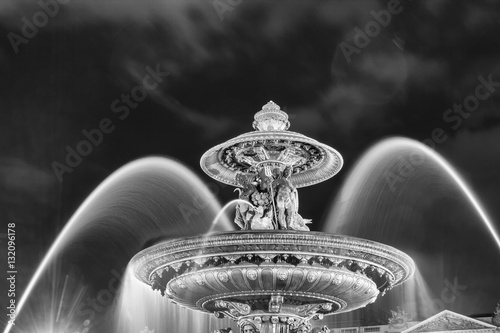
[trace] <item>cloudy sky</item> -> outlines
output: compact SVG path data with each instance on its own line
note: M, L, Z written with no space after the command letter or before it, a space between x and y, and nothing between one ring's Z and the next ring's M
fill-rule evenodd
M242 0L184 1L52 0L29 1L5 0L0 1L0 147L0 205L2 253L6 252L7 223L16 223L17 288L21 293L55 238L88 195L115 170L136 159L149 156L167 156L183 163L207 183L214 183L199 169L199 158L208 148L251 129L252 115L271 99L289 113L292 129L339 149L345 160L344 170L332 180L301 191L301 215L315 220L314 230L328 229L330 209L346 178L364 152L379 141L394 136L404 136L430 145L459 171L487 210L495 226L500 229L499 189L500 185L500 5L495 1L374 1L250 1ZM466 315L491 312L498 300L499 248L462 192L431 174L428 188L418 182L418 198L408 182L395 198L385 194L384 205L398 212L397 218L409 217L408 227L386 238L368 232L352 234L390 243L413 255L437 300L449 281L466 286L446 307ZM91 259L83 257L71 263L73 270L92 271ZM223 204L235 196L229 187L217 189L216 198ZM377 218L388 229L406 222ZM122 255L121 269L131 257ZM413 214L404 211L413 204ZM83 144L90 136L95 143ZM6 254L0 261L6 268Z

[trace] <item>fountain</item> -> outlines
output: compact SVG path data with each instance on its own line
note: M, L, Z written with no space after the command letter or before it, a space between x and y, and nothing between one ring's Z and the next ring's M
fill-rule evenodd
M414 263L409 256L390 246L359 238L310 231L308 225L311 221L299 215L298 188L313 185L331 178L340 171L343 163L341 155L334 149L301 134L288 131L289 125L288 116L272 101L256 113L253 125L255 131L238 136L207 151L201 158L201 169L215 180L236 187L239 193L234 222L242 230L169 240L144 249L133 257L131 264L135 277L179 305L190 309L213 314L219 318L227 317L236 321L242 332L280 333L312 332L312 322L328 315L349 312L375 302L378 296L409 279L415 271Z

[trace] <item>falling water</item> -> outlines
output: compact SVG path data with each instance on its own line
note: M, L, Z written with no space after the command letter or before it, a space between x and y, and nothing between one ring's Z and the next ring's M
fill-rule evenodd
M377 311L376 307L395 310L397 306L404 306L406 311L411 312L413 319L423 319L446 308L465 313L490 310L484 304L490 302L495 305L495 296L488 295L488 291L481 290L479 281L490 276L498 276L498 265L483 265L479 263L482 256L500 246L500 239L490 219L469 187L448 162L435 152L417 141L403 138L392 138L377 144L361 157L346 180L330 210L325 228L326 232L344 234L367 238L394 246L409 254L420 268L412 281L396 288L372 305L369 311Z
M229 214L228 211L230 208L234 208L238 203L243 203L251 206L255 208L251 203L245 200L239 199L234 199L227 203L219 212L214 219L211 225L212 227L208 230L209 233L213 231L213 226L216 226L219 220L219 219L223 218L227 219L229 215L230 216L234 216L234 212L233 214Z
M122 279L123 268L134 254L156 239L190 236L211 231L229 230L230 225L223 213L236 203L232 202L221 209L206 186L189 170L177 162L157 157L138 160L127 165L112 174L89 196L72 217L53 244L37 269L17 307L16 327L20 330L32 332L74 332L75 325L83 333L91 331L137 333L148 330L158 332L198 332L210 327L228 327L229 323L218 321L209 316L188 311L172 304L133 277L128 269ZM450 306L471 303L484 293L467 301L460 299L452 304L445 303L438 287L435 293L429 292L443 281L435 276L449 276L449 266L458 266L456 262L447 263L449 252L463 252L471 246L469 234L482 232L474 225L462 223L464 218L473 218L462 205L458 209L448 210L451 204L456 204L457 196L466 198L479 216L493 242L500 246L499 237L486 213L465 183L444 159L423 145L411 140L398 138L387 140L377 145L361 158L348 178L329 215L326 231L364 237L394 245L412 256L420 269L413 281L393 290L381 303L393 308L395 304L401 305L418 316L427 317L443 305ZM456 283L470 289L474 288L473 278L484 271L475 262L467 262L469 271L474 275ZM488 242L474 245L477 252ZM436 243L435 233L443 233L442 238ZM436 213L436 200L444 212ZM94 300L106 300L98 308ZM115 298L120 280L122 285L119 295ZM30 296L36 286L37 298ZM451 272L463 278L463 272ZM8 325L4 333L12 329ZM486 251L492 250L486 245Z
M226 218L218 218L214 226L209 223L220 210L220 206L205 184L191 171L179 163L170 159L158 157L151 157L134 161L117 170L95 189L73 215L46 254L29 283L17 306L16 329L32 332L57 332L62 329L53 322L64 323L64 331L75 326L83 333L98 327L108 327L109 305L113 300L123 269L131 258L149 241L156 238L192 236L209 230L217 231L228 230L230 224ZM180 311L175 320L188 320ZM10 324L3 332L8 333L12 328ZM36 297L32 294L36 286Z
M165 333L192 332L208 332L210 328L212 329L229 327L234 324L227 319L221 320L210 314L204 314L181 307L168 300L157 291L153 292L151 288L138 280L134 275L130 267L125 275L122 291L119 296L115 313L116 321L115 333L138 333L142 331L148 332L143 329L146 327L152 331Z
M233 326L235 330L234 323L228 319L221 320L210 314L204 314L181 307L168 300L157 291L153 291L150 287L139 281L134 275L131 266L128 266L124 278L124 282L118 297L117 306L115 312L115 319L116 325L115 332L120 333L137 333L141 332L148 333L153 329L157 332L173 333L180 332L202 332L206 331L210 328L225 328ZM203 237L215 231L222 231L216 226L220 225L219 221L223 218L225 227L226 225L229 210L235 207L238 202L242 202L249 203L243 200L237 199L229 202L223 207L219 211L210 224L210 229L199 237ZM232 227L227 226L224 230L230 230Z

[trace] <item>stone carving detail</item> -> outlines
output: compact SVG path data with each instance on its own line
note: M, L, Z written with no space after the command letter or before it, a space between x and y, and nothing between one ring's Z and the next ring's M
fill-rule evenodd
M278 270L277 275L278 279L282 281L286 280L288 278L288 274L287 270L283 269L279 269L281 270Z
M222 271L217 274L218 279L222 282L228 282L229 278L228 274L226 272Z
M298 188L315 184L326 180L338 173L342 167L343 163L341 155L333 148L299 133L288 131L289 123L287 114L280 110L279 106L272 102L268 102L255 116L254 127L255 131L243 134L212 148L203 155L200 162L201 167L208 175L217 180L233 186L240 186L235 179L237 173L250 174L258 174L261 169L266 168L273 170L277 168L282 172L285 167L290 167L292 175L290 179L294 186Z
M256 280L258 275L256 270L252 269L249 269L246 274L248 278L248 279L252 280Z
M253 126L255 130L266 131L283 131L288 129L290 125L288 120L288 116L285 112L281 111L279 106L271 101L263 106L262 110L255 114L254 119Z
M492 319L492 323L495 325L500 327L500 300L496 305Z
M258 333L260 332L261 324L262 320L259 318L255 318L254 320L247 318L239 321L238 324L241 333Z
M280 310L284 300L284 297L282 296L271 296L271 300L269 302L269 312L276 313L280 312Z
M293 183L292 178L300 181L298 185L305 186L303 173L308 173L310 178L320 178L322 173L329 174L334 170L325 171L333 166L329 165L334 155L339 163L341 159L339 154L310 139L299 134L287 131L289 124L287 114L281 110L275 103L269 102L255 115L254 128L258 131L250 134L246 140L241 136L227 144L214 148L217 153L217 161L207 162L213 158L213 153L206 154L202 159L202 165L211 165L210 169L204 170L216 178L220 176L227 180L231 173L234 178L229 180L232 185L236 185L240 201L236 207L235 223L243 230L260 230L287 229L305 231L310 231L307 225L311 221L303 218L298 212L299 204L297 190ZM320 179L310 179L316 183Z
M290 332L293 333L310 333L312 332L312 328L310 323L308 322L310 321L302 321L297 324L293 325L290 325Z
M266 164L278 167L282 167L288 164L292 169L292 173L297 173L314 168L323 160L325 154L320 148L310 144L284 139L268 139L266 140L251 140L230 146L224 149L222 153L222 162L224 166L234 171L241 172L246 172L262 163L270 161Z
M296 314L302 317L312 318L312 317L316 315L318 311L325 311L330 312L333 308L331 303L309 303L311 304L306 304L299 306L296 307Z
M485 327L473 321L466 318L460 317L449 312L445 312L443 315L439 316L433 320L416 327L412 332L434 332L456 330L468 330L481 329Z
M187 288L186 284L185 283L184 279L180 278L177 281L177 285L180 289L184 289L183 290Z
M397 307L397 311L391 310L391 318L388 319L388 321L390 328L399 329L403 329L408 328L408 321L412 320L411 319L411 316L399 307Z
M248 230L250 227L250 223L255 212L255 206L251 202L251 198L253 194L257 191L256 184L257 186L256 177L254 174L248 174L238 173L236 176L236 183L242 187L235 190L239 191L239 199L246 202L240 202L236 207L236 214L234 222L243 230Z
M237 317L244 315L248 315L251 311L251 307L247 304L236 302L220 300L215 301L215 307L222 310L227 310L229 315L234 318ZM221 312L225 312L223 311L218 311Z
M406 279L411 271L411 262L392 248L387 248L379 244L362 243L344 236L324 235L314 232L304 234L275 232L245 233L240 231L229 234L212 236L206 239L193 238L169 243L168 247L160 246L157 251L163 254L159 257L151 251L151 261L142 262L139 276L148 282L154 290L159 290L163 295L168 287L167 295L180 294L182 290L174 281L186 274L184 283L189 290L192 285L201 285L208 282L204 269L220 267L221 269L215 272L215 277L219 283L232 283L229 276L233 270L247 263L253 265L277 265L274 275L277 281L285 281L292 278L297 269L302 272L306 272L306 282L315 283L322 275L324 279L321 285L326 283L340 288L351 287L357 279L360 284L355 286L353 291L360 291L374 297ZM250 281L260 274L253 268L245 268L244 276ZM394 263L386 268L377 265L382 256L385 264ZM337 257L348 255L344 248L352 248L349 252L352 259ZM314 282L314 271L318 273ZM173 266L177 269L164 269ZM313 270L311 266L321 269ZM175 265L169 262L175 260ZM357 274L351 276L349 272ZM327 273L321 270L328 269ZM363 261L356 259L361 257Z
M362 286L363 280L358 278L359 279L356 279L352 286L352 289L355 290L356 290Z
M317 279L318 275L319 275L317 271L310 271L307 276L308 283L309 282L313 282Z
M260 165L257 169L257 173L240 173L236 174L236 183L241 187L236 189L239 193L239 201L236 207L236 213L234 221L242 230L264 230L287 229L307 231L310 229L307 226L310 220L302 218L298 211L299 206L297 189L293 185L290 180L292 169L289 165L284 167L279 165L273 168L269 165Z
M227 329L221 329L215 330L211 333L233 333L233 330L230 328L225 328Z
M198 274L193 277L193 278L196 283L201 286L204 285L204 281L202 276Z

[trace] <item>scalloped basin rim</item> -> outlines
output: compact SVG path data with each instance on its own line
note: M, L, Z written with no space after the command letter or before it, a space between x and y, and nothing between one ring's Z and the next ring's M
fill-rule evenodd
M160 248L168 244L174 244L178 242L185 242L191 240L196 240L202 238L208 239L215 236L234 235L242 236L246 234L250 235L263 234L294 234L302 236L307 239L309 235L313 236L328 237L332 237L333 239L359 241L360 245L362 243L383 247L388 250L394 251L399 254L408 258L406 259L412 260L410 257L400 250L390 245L367 239L351 236L340 234L335 234L313 231L303 232L305 231L285 230L272 230L268 231L258 230L244 230L240 231L217 232L186 237L167 239L143 249L134 256L131 260L131 262L138 260L145 252L150 252L156 248Z
M142 250L131 259L131 263L136 267L135 272L137 278L146 282L137 275L140 266L146 262L151 260L155 253L164 257L167 253L171 255L195 249L210 248L228 246L240 246L251 245L245 241L252 241L256 244L266 245L275 244L279 241L283 241L283 243L292 245L316 246L320 247L324 246L334 248L342 248L345 250L356 250L373 254L377 256L389 258L392 262L397 261L405 267L405 276L400 279L398 284L407 280L414 274L415 269L413 261L407 254L391 246L370 240L349 236L317 232L308 232L289 230L276 230L272 231L252 230L245 230L243 231L235 231L223 232L166 240Z
M332 311L337 312L351 311L375 301L378 295L409 279L415 271L413 260L406 254L388 245L355 237L317 232L308 232L287 230L265 231L254 230L250 231L233 231L166 240L143 250L133 257L131 262L136 278L176 302L191 309L209 312L218 312L220 301L249 306L252 298L257 294L267 302L274 295L282 295L284 304L304 303L311 305L322 303L337 304Z

